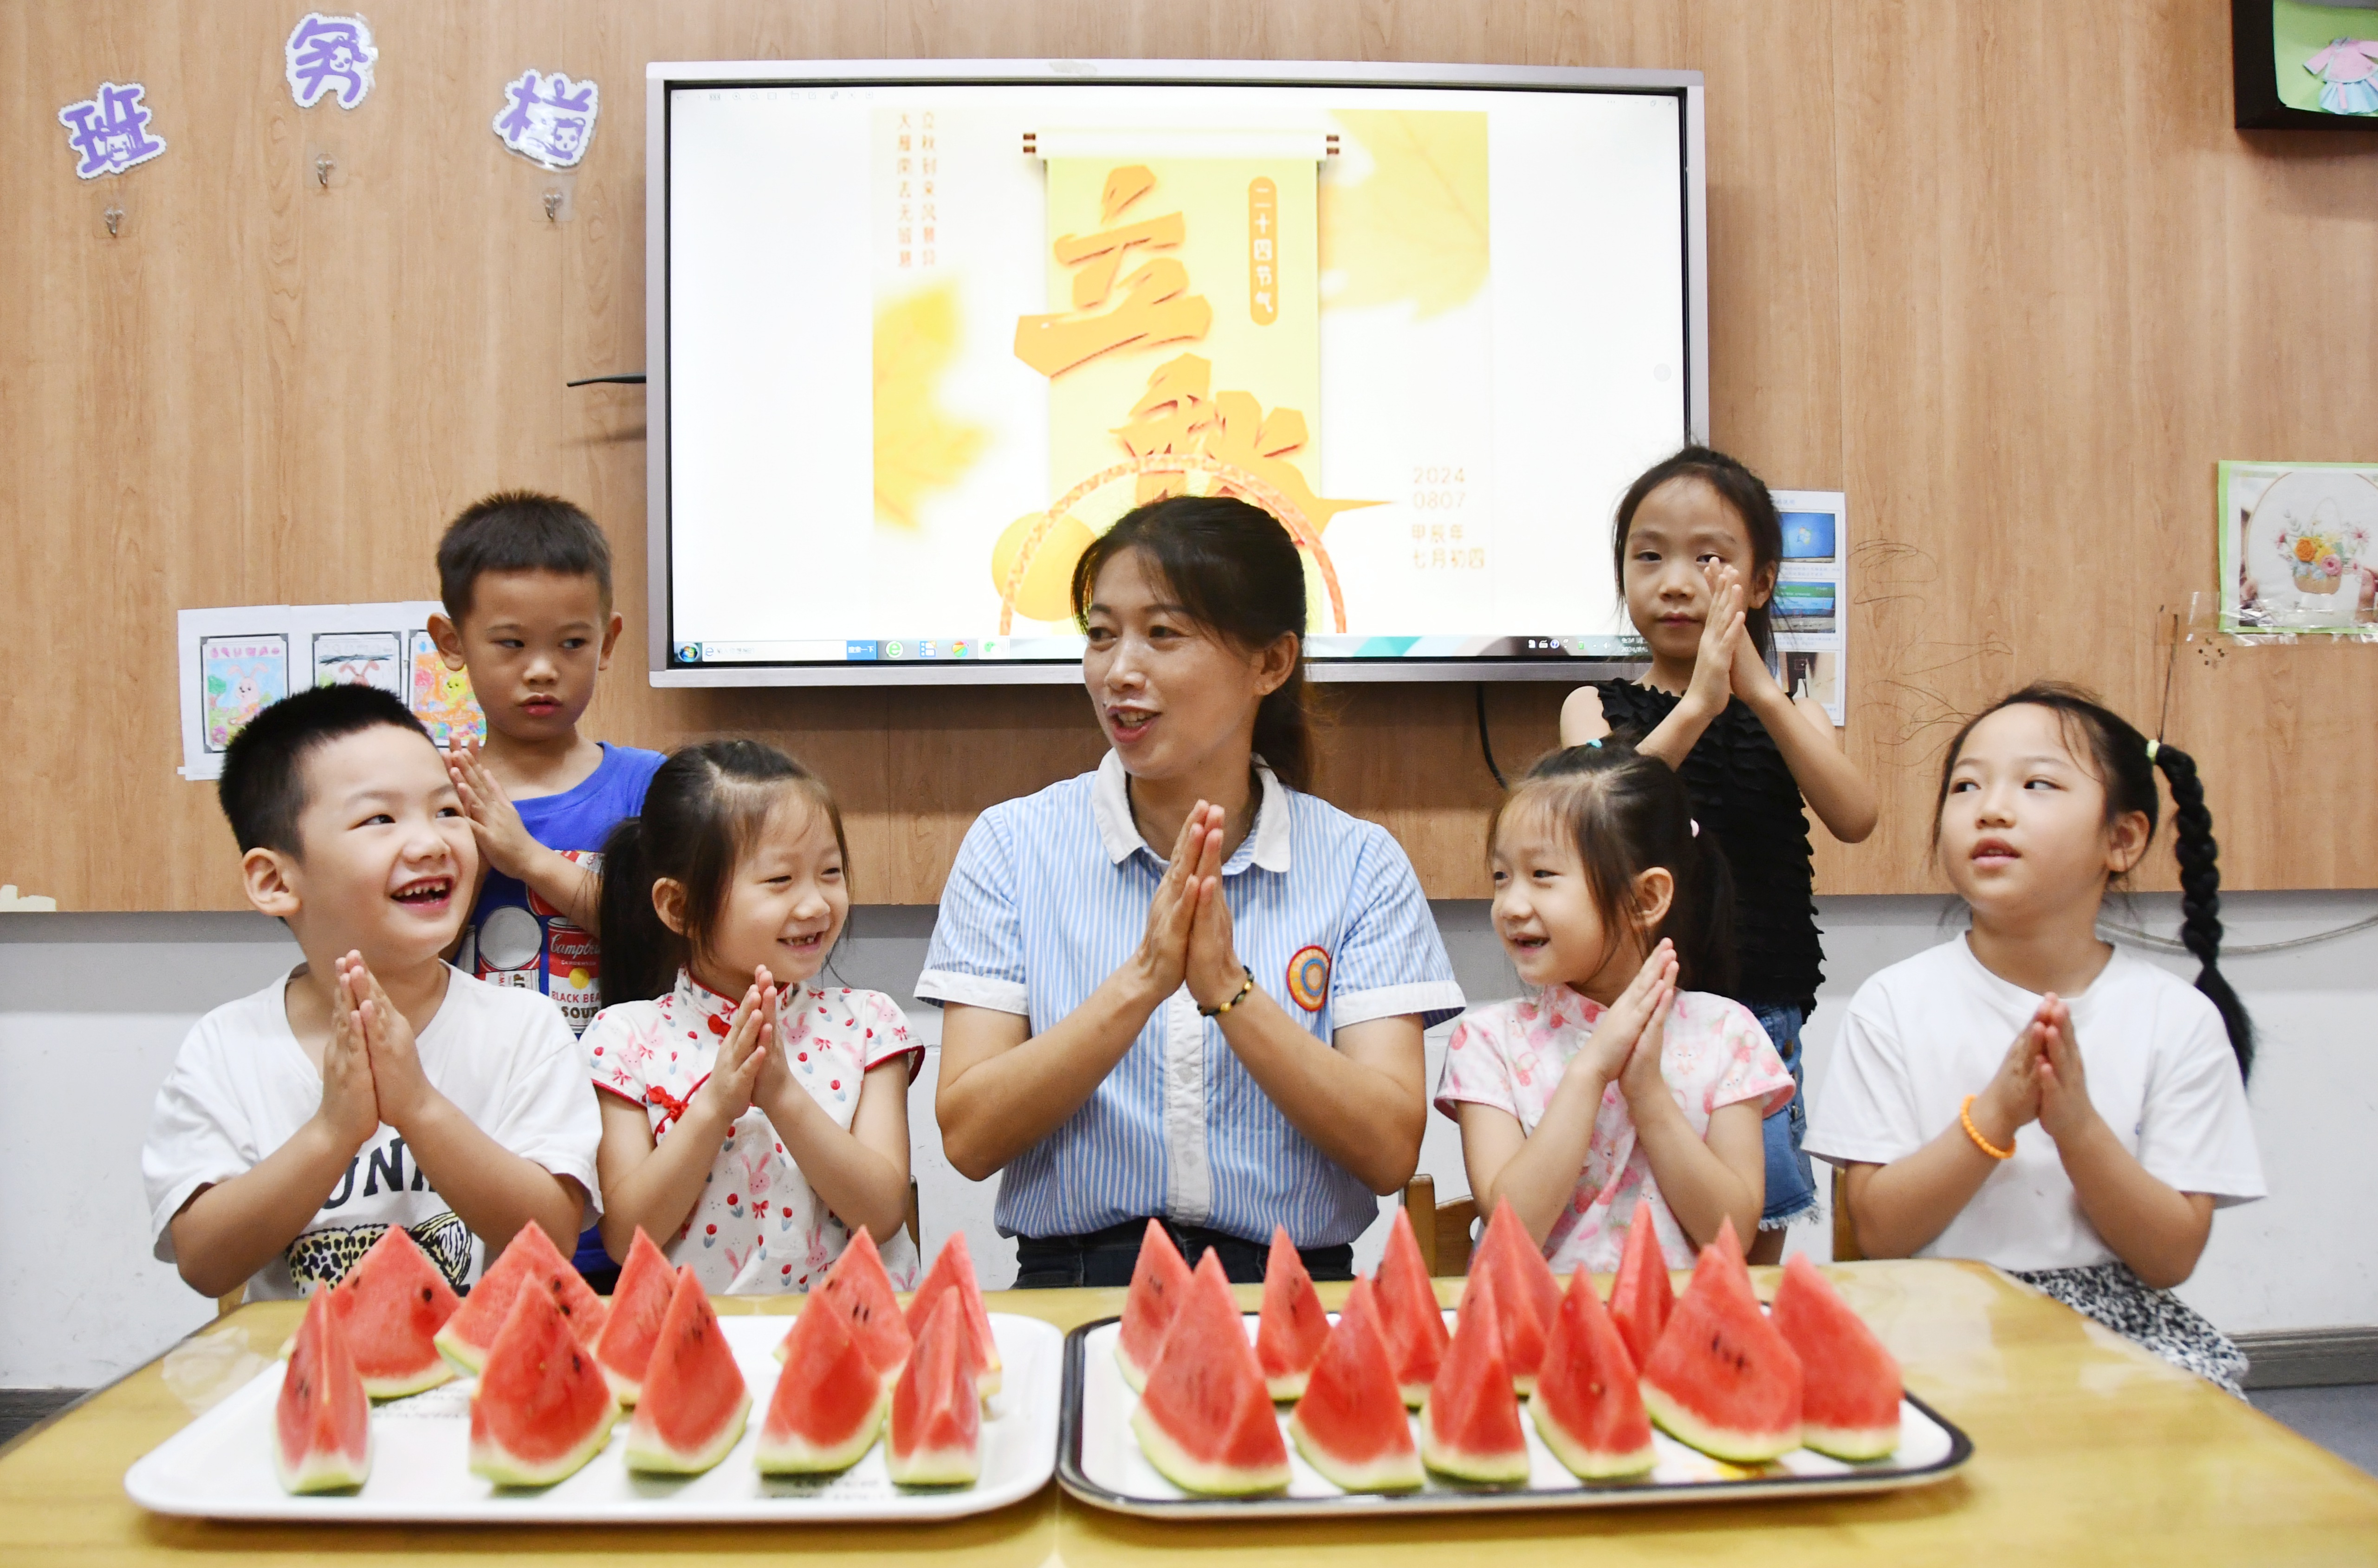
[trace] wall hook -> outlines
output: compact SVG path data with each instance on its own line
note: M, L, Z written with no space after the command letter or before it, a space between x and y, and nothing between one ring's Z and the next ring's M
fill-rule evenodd
M558 188L548 188L543 194L543 202L544 209L549 222L558 222L558 213L563 198L563 194Z
M335 166L334 160L327 153L318 153L314 160L314 170L320 186L326 189L330 186L331 174Z
M125 215L124 209L120 206L111 205L103 211L103 220L108 233L112 238L119 237L119 226Z

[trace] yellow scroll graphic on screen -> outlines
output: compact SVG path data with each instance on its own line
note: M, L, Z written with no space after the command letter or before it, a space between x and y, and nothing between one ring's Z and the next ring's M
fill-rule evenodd
M1319 495L1318 228L1313 157L1172 156L1048 159L1050 311L1017 320L1015 354L1050 380L1051 509L1016 519L993 547L992 575L1002 595L1002 631L1016 610L1036 620L1064 616L1061 585L1087 542L1132 506L1172 493L1233 494L1278 515L1306 553L1315 622L1344 629L1344 601L1321 536L1336 511L1375 502L1327 500Z
M929 287L879 306L873 331L874 508L879 521L911 530L919 525L919 505L925 493L952 486L980 454L987 437L984 430L951 416L937 401L939 381L961 351L961 332L955 286L947 283Z

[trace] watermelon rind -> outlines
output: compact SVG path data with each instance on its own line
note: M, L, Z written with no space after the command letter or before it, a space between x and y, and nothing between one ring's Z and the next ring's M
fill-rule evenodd
M1415 1490L1425 1485L1424 1468L1416 1450L1386 1454L1367 1463L1347 1461L1326 1449L1291 1415L1289 1432L1297 1449L1315 1472L1343 1490L1353 1492L1385 1492Z
M1466 1452L1449 1444L1438 1438L1425 1419L1421 1426L1420 1453L1426 1469L1475 1484L1507 1485L1526 1483L1531 1470L1526 1451Z
M590 1351L579 1343L558 1303L540 1291L520 1291L472 1394L468 1465L470 1472L503 1487L528 1488L549 1486L575 1473L607 1444L619 1408ZM562 1418L580 1389L601 1397L588 1405L587 1427L570 1446L545 1459L532 1458L508 1448L493 1430L498 1418L510 1418L508 1388L515 1360L529 1363L536 1376L519 1381L545 1385L527 1389L524 1402L535 1412Z
M748 1390L741 1396L730 1419L722 1425L712 1442L695 1450L679 1450L669 1447L642 1417L631 1420L624 1449L625 1464L631 1471L669 1474L700 1474L715 1466L731 1451L746 1429L751 1402Z
M848 1468L867 1454L880 1437L888 1403L888 1394L878 1398L871 1416L845 1442L830 1445L816 1444L790 1432L772 1439L763 1431L755 1452L756 1467L763 1475L810 1475L835 1473Z
M391 1226L328 1294L338 1311L366 1395L378 1401L405 1397L451 1380L456 1370L436 1347L435 1335L462 1304L442 1274L402 1227Z
M373 1448L368 1403L335 1309L325 1291L311 1299L293 1346L277 1399L271 1445L275 1473L284 1490L298 1494L360 1488L369 1475ZM300 1430L306 1451L293 1457L287 1442L293 1418Z
M1723 1428L1692 1414L1659 1387L1647 1382L1640 1387L1646 1408L1655 1425L1685 1443L1712 1457L1736 1464L1765 1464L1801 1445L1801 1429L1797 1426L1766 1431L1739 1430Z
M1195 1460L1147 1416L1144 1406L1135 1407L1131 1419L1132 1428L1146 1456L1159 1472L1184 1490L1216 1496L1246 1496L1285 1489L1291 1476L1285 1455L1277 1465L1233 1466Z
M621 1405L632 1407L638 1400L644 1369L675 1291L676 1273L640 1225L612 1295L603 1331L594 1345L594 1357Z
M1574 1475L1584 1480L1614 1479L1640 1475L1653 1467L1657 1458L1656 1445L1649 1442L1631 1454L1597 1451L1567 1430L1537 1397L1532 1397L1528 1407L1534 1429L1555 1457Z
M977 1449L954 1445L948 1448L921 1450L905 1458L887 1449L886 1468L892 1481L904 1487L970 1487L979 1478L980 1458Z
M1801 1437L1803 1446L1835 1458L1856 1463L1868 1462L1887 1457L1898 1448L1902 1440L1902 1426L1895 1421L1885 1427L1855 1430L1803 1423Z

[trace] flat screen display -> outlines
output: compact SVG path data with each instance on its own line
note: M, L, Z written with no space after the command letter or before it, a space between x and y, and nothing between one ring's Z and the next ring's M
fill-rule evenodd
M1236 495L1277 515L1298 543L1311 611L1306 650L1322 676L1423 678L1640 656L1610 578L1609 518L1632 476L1707 427L1697 76L1507 70L1480 80L1369 79L1359 66L957 66L849 67L830 79L776 65L653 66L654 674L662 684L1069 678L1082 650L1066 590L1082 549L1131 507L1171 494Z

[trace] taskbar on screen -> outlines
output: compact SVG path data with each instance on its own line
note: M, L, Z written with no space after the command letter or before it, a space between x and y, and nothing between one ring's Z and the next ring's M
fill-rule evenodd
M1039 663L1080 660L1086 644L1080 636L993 636L950 638L913 637L681 642L671 649L671 664L680 667L880 663ZM1519 659L1642 660L1649 652L1641 639L1634 636L1473 637L1449 635L1402 637L1316 634L1306 638L1304 652L1310 660L1399 660Z

